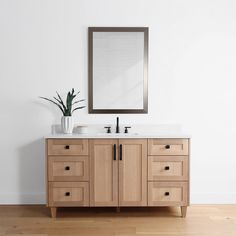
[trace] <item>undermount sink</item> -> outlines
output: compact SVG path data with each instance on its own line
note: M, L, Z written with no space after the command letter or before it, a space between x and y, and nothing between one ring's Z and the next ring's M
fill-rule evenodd
M135 135L135 136L140 134L136 133L97 133L98 136L131 136Z

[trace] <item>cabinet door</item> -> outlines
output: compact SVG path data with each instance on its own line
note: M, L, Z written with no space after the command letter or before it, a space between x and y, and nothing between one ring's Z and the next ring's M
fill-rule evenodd
M90 141L90 171L91 169L90 176L90 206L118 206L118 157L117 153L118 147L118 141L110 139L109 140L103 139L95 139Z
M120 139L119 142L119 206L147 206L147 139Z

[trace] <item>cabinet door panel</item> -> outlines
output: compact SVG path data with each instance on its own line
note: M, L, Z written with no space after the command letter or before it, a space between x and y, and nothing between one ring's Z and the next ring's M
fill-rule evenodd
M120 149L119 157L122 153L122 160L119 160L119 206L147 206L147 140L143 139L119 139L119 145L122 145L122 150Z
M90 206L118 206L118 159L114 160L115 154L117 154L117 144L118 144L117 140L113 140L111 139L107 140L103 139L95 139L90 141L90 159L91 157L90 166L91 170L90 181L91 179L90 186ZM114 148L116 144L116 149Z

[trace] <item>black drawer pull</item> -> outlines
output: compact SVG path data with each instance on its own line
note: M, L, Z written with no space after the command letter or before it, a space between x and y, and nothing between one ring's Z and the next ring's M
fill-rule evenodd
M70 166L66 166L65 169L66 170L70 170Z
M116 144L114 144L114 160L116 160Z
M171 194L169 192L165 192L165 196L169 196Z
M164 170L165 169L166 170L170 170L170 167L169 166L165 166Z
M120 159L122 162L122 144L120 144Z
M67 145L66 144L65 149L70 149L70 147L71 146Z
M66 196L70 196L70 192L66 192L65 195Z
M165 148L166 149L170 149L170 145L166 145Z

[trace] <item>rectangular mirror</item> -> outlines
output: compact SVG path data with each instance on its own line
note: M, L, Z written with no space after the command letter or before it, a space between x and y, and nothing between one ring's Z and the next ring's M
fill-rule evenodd
M89 77L89 113L148 113L148 80L147 76L148 64L148 27L89 27L89 69L88 73Z

